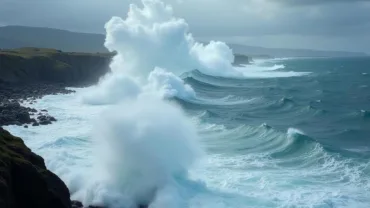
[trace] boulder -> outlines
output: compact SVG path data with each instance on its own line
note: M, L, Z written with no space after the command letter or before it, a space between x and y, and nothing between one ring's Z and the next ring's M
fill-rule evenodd
M28 124L32 123L33 119L31 119L30 114L31 116L30 112L37 112L36 110L28 107L21 106L17 101L9 100L3 100L0 104L0 126L7 125L19 125Z
M47 120L43 120L41 121L40 119L39 124L42 125L47 125L52 124L51 121Z
M81 202L77 201L73 201L71 202L72 204L72 208L83 208L83 204Z

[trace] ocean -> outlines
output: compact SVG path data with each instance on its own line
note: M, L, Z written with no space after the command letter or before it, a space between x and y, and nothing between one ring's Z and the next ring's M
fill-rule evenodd
M131 206L128 202L141 200L149 195L157 201L149 207L169 207L268 208L272 207L291 208L330 208L335 207L366 208L370 206L370 57L355 58L294 58L258 60L251 64L241 65L235 68L243 73L244 77L211 76L196 70L182 74L181 79L194 90L196 96L181 96L167 97L166 102L182 111L196 129L197 141L190 144L167 140L155 140L161 137L182 137L191 130L176 129L177 121L167 124L167 115L157 119L158 123L165 123L153 138L145 138L136 143L130 140L121 144L128 146L118 151L113 147L103 150L95 137L104 141L111 137L115 138L135 136L121 131L121 124L134 128L129 119L123 120L117 127L120 131L107 131L105 117L112 105L92 105L84 102L83 96L89 89L75 89L77 93L65 95L47 95L30 106L39 109L45 109L59 121L49 126L23 128L18 126L6 126L11 133L24 139L26 144L35 152L44 157L48 168L60 176L70 189L72 198L81 200L86 203L103 203L119 207L121 203ZM135 112L136 108L116 108L114 113L121 113L128 117L142 116L144 121L157 122L145 116L153 111ZM102 173L102 155L104 151L109 153L114 152L115 162L107 175ZM186 156L192 152L193 147L201 152L190 159ZM132 194L132 189L146 189L138 194ZM145 104L157 110L156 103L149 102ZM175 133L164 134L167 126Z

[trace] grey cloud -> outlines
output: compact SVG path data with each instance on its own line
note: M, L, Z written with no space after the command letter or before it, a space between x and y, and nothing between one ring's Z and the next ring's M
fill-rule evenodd
M296 5L309 5L326 4L340 3L351 4L361 2L370 2L369 0L269 0L272 2L285 4Z
M246 40L252 40L261 45L260 39L272 46L276 43L283 44L282 41L291 40L288 47L307 47L302 43L319 43L323 46L337 49L339 47L370 51L370 24L370 2L363 0L294 0L182 0L182 4L177 0L163 0L173 5L176 16L185 18L195 36L200 37L219 37L225 39L229 39L233 37L242 37ZM34 26L43 26L87 32L104 32L104 24L112 16L126 16L129 3L136 3L141 0L16 0L0 0L0 24L10 24Z

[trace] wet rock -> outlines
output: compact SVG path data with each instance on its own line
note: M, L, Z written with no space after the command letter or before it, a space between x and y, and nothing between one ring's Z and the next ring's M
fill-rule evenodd
M79 201L73 201L71 202L72 208L108 208L108 207L101 205L91 205L85 206ZM148 208L148 205L137 205L137 208Z
M47 125L52 124L52 122L48 120L42 120L44 121L39 121L39 124L42 125Z
M24 128L28 128L28 125L24 125Z
M28 108L26 108L30 111L28 112L36 113L38 111L36 109Z
M20 106L20 102L28 103L33 104L37 102L36 99L42 98L44 95L55 94L66 94L74 92L73 90L69 90L65 88L67 85L63 83L15 83L5 82L0 80L0 126L13 125L21 125L35 123L35 121L30 117L37 114L40 116L48 112L46 109L42 109L40 113L37 113L37 110L29 107ZM50 124L50 122L54 122L57 120L55 118L50 116L50 118L42 122L44 124Z
M54 117L50 116L50 121L55 122L58 120Z
M15 115L17 121L23 124L24 123L30 123L31 121L30 115L29 112L25 111L22 111Z
M77 201L73 201L71 202L72 208L83 208L83 204L81 202Z
M57 121L54 117L47 115L41 115L43 114L40 115L37 117L38 121L39 124L42 125L48 125L52 123L53 122Z
M16 101L10 100L3 100L0 104L0 126L7 125L19 125L28 124L32 122L30 115L31 110L33 112L37 110L30 108L22 106Z

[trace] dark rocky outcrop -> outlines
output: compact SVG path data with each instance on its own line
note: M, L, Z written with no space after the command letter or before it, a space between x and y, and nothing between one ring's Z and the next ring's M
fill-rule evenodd
M32 207L43 208L71 208L70 194L68 189L62 180L46 168L43 158L32 152L24 143L20 138L11 135L11 134L0 127L0 208L28 208Z
M0 80L0 102L4 100L10 100L27 101L33 102L34 100L50 94L67 94L75 91L66 89L67 86L65 84L57 83L17 83L1 82Z
M8 91L4 90L4 88L0 88L0 96L2 95L0 102L0 126L32 124L32 126L47 125L53 122L57 121L57 119L49 115L46 110L42 110L37 114L38 111L36 109L22 106L19 102L36 102L35 99L41 97L45 94L49 93L52 94L50 89L56 89L52 92L66 93L73 92L63 89L58 90L58 88L48 88L49 90L42 91L34 89L31 87L26 87L22 88L18 86ZM24 89L18 91L15 89ZM9 91L13 93L5 93ZM23 90L25 92L19 92Z
M35 111L35 109L30 108L22 106L16 101L11 101L5 100L1 102L0 103L0 126L7 125L17 125L30 124L34 122L36 122L36 120L31 118L30 113Z
M83 208L83 204L81 202L77 201L72 201L71 204L72 204L72 208Z
M84 207L84 206L81 202L77 201L72 201L72 208L107 208L109 207L102 206L92 205L88 205L90 206ZM148 208L148 205L137 205L137 208Z

